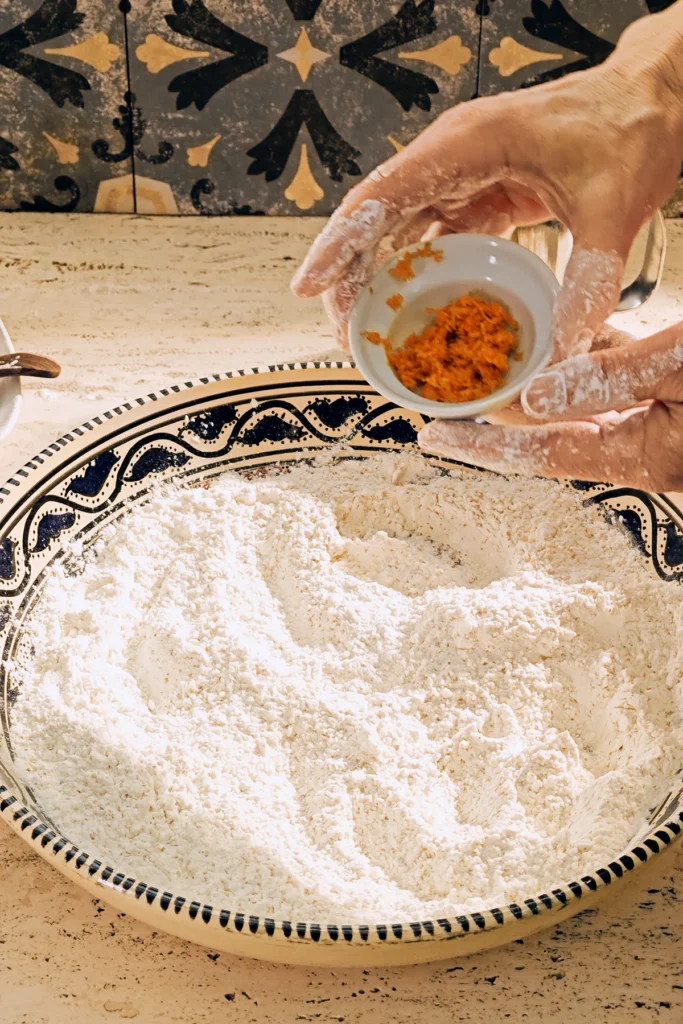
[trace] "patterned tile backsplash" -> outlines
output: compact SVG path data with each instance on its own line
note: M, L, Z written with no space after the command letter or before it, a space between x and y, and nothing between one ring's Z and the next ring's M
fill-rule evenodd
M329 214L354 182L408 143L442 110L473 97L526 86L600 63L609 54L625 26L642 15L668 6L674 0L0 0L0 209L175 214Z

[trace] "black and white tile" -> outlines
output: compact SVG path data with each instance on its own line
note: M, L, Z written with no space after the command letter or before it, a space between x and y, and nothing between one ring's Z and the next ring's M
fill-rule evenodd
M0 107L4 113L0 125L0 210L68 211L106 209L113 193L117 195L116 207L127 212L133 209L132 159L125 132L116 127L127 113L127 68L124 15L114 0L0 0Z
M635 18L670 5L671 0L273 0L0 0L0 209L205 214L329 214L352 185L412 139L440 112L469 98L532 85L599 63L610 53L623 29Z
M164 200L181 213L214 213L323 214L331 211L351 185L416 135L438 112L475 94L480 20L473 0L452 4L423 0L252 0L162 0L154 5L134 0L128 20L132 86L155 156L136 159L138 209L157 191L154 182L170 183L172 192ZM158 158L160 144L169 159Z
M613 50L621 34L630 23L649 12L645 0L623 0L607 3L596 0L486 0L482 4L481 58L479 80L479 94L488 95L554 80L574 71L584 70L601 63ZM650 8L663 8L669 5L666 0L650 0Z

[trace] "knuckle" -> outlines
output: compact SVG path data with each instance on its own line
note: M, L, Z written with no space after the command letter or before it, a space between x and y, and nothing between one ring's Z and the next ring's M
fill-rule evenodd
M623 364L622 354L617 347L609 347L601 350L592 357L592 359L598 373L603 380L608 380L617 375Z
M679 466L678 470L664 467L653 467L649 468L646 464L642 471L642 480L637 482L641 486L648 491L660 493L673 492L680 491L683 487L683 466Z
M683 490L683 406L664 403L654 403L647 418L642 454L642 464L644 469L645 485L650 491L667 492Z

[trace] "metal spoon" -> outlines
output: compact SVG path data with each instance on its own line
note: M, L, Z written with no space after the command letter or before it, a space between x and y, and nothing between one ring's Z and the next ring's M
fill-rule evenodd
M54 378L60 375L61 367L48 357L27 353L11 353L0 356L0 377L17 376L30 376L44 378Z

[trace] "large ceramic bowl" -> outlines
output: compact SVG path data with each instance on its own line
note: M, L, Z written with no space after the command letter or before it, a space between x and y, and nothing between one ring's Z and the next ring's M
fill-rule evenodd
M38 599L47 568L61 558L65 541L80 538L87 544L128 506L142 499L151 485L174 474L199 478L220 472L292 460L343 441L347 453L361 457L376 451L412 449L422 417L398 409L375 393L349 364L314 363L219 375L171 388L116 408L63 436L32 459L0 489L0 639L3 645L0 684L0 817L52 865L96 896L155 927L223 951L265 959L312 964L398 964L447 958L494 946L559 922L618 887L679 839L683 817L683 783L673 777L641 834L634 836L627 852L615 849L615 859L546 893L531 893L521 903L482 908L477 912L425 921L373 922L360 926L337 922L276 921L250 914L249 907L208 906L193 899L193 893L160 891L153 877L131 878L77 836L60 833L59 808L46 806L16 778L12 750L12 707L18 696L6 667L21 640L22 624ZM618 512L663 585L675 585L683 575L683 518L666 498L628 490L581 485L586 501Z

